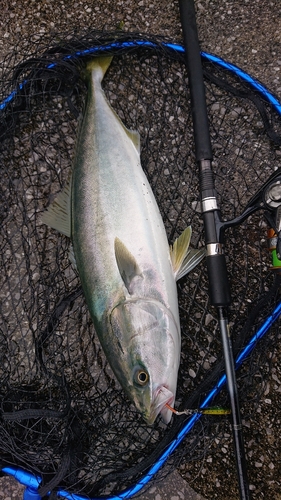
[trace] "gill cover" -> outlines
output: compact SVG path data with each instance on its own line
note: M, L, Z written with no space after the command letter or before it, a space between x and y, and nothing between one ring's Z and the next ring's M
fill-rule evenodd
M179 366L180 344L180 333L172 313L161 303L154 299L146 299L137 297L128 299L117 304L113 309L110 316L111 327L120 349L114 367L119 376L127 374L126 380L123 380L123 388L125 383L127 394L134 402L148 424L152 424L159 413L163 416L164 421L169 422L171 416L166 412L162 413L165 403L174 404L177 382L177 375Z
M126 341L127 347L133 344L136 339L145 348L148 340L154 345L158 347L157 341L161 339L164 343L168 338L172 342L171 334L176 330L179 337L175 320L171 311L166 308L164 304L152 298L132 297L118 303L113 309L110 316L110 320L113 331L120 341ZM159 354L162 357L167 357L167 353Z

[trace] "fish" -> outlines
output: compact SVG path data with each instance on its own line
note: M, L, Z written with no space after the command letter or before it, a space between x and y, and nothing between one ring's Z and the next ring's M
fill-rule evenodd
M205 250L190 248L191 226L186 228L173 245L169 245L165 228L154 194L141 165L139 133L126 127L110 104L102 88L102 80L111 62L111 57L94 58L86 67L87 94L86 103L77 138L76 150L69 182L43 214L42 222L56 229L71 239L70 257L78 272L88 308L97 334L108 361L119 383L148 425L152 425L159 414L167 425L171 420L172 412L166 405L174 407L181 350L181 335L176 281L193 269L204 258Z

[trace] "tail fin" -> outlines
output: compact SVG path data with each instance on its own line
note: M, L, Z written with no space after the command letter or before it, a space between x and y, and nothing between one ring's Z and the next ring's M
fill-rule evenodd
M110 65L113 58L112 56L105 56L103 57L93 58L92 60L87 63L85 71L85 79L87 80L92 77L95 82L97 82L101 83L102 80Z

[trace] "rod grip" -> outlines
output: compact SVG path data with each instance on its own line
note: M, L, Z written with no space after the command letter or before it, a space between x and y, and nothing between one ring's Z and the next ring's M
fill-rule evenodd
M224 254L218 255L207 255L206 259L207 269L209 281L209 292L211 304L215 306L220 306L224 307L229 305L231 301L230 289L227 275L226 260Z

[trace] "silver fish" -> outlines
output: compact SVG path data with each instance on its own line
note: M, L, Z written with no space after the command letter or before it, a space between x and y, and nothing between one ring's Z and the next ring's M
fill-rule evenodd
M78 136L76 152L70 182L43 216L43 222L69 236L72 241L74 257L89 310L97 333L108 360L119 382L148 424L152 424L159 412L166 423L170 421L172 413L165 405L174 406L181 349L181 340L176 281L196 266L204 256L204 250L194 250L189 248L191 228L186 229L170 249L165 229L154 195L140 164L140 141L139 134L126 128L107 100L101 86L102 79L110 63L111 58L98 58L88 64L88 93L86 105Z

